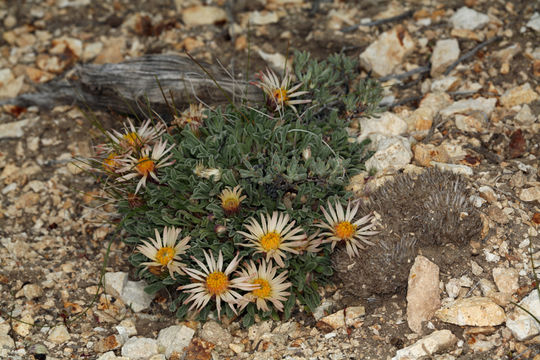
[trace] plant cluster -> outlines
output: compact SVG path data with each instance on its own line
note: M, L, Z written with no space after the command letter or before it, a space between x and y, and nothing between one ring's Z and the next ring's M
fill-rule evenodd
M346 128L354 110L368 116L375 112L382 93L380 86L372 80L356 80L356 63L342 55L331 56L327 61L315 61L305 53L297 53L293 72L287 71L280 77L268 69L255 84L265 92L266 104L231 104L225 108L205 109L200 105L193 105L182 113L176 112L172 123L167 125L158 117L152 116L137 128L129 121L122 131L107 132L109 143L98 146L98 154L91 162L122 217L120 225L129 235L123 240L135 249L129 259L140 277L149 282L148 293L168 289L172 298L170 308L182 319L192 310L200 320L212 313L243 316L243 324L249 326L256 317L289 317L296 302L312 312L320 302L318 287L329 282L333 272L329 256L335 247L344 247L350 256L358 256L359 250L372 243L367 238L374 234L372 216L360 213L351 193L345 189L350 177L364 170L364 162L371 155L365 148L366 142L359 143L349 137Z

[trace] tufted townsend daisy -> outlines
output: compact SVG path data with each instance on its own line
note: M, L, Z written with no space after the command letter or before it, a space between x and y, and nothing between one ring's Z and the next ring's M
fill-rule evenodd
M267 262L271 258L275 260L280 267L284 267L285 265L283 260L286 256L285 251L298 254L297 247L302 246L303 241L306 237L302 228L298 227L294 228L295 221L289 222L289 215L275 211L272 215L266 214L266 217L261 213L261 223L258 222L253 218L248 219L249 223L244 225L249 232L238 231L250 242L241 244L241 245L254 248L259 252L265 253Z
M180 242L176 243L176 242L181 230L174 227L165 227L163 230L163 237L161 237L157 229L155 229L155 238L149 238L150 242L145 242L137 247L137 250L153 261L141 263L148 269L152 267L157 267L162 268L166 267L169 271L171 278L175 279L174 274L175 273L183 274L181 267L184 264L180 262L182 254L185 254L186 250L190 248L190 246L186 244L190 241L190 236L184 237Z
M111 141L110 151L120 148L122 152L138 151L144 147L153 145L156 139L160 137L166 130L164 124L159 122L154 125L150 119L146 120L139 128L135 127L129 118L125 124L124 122L124 129L123 133L115 130L109 131L107 133Z
M351 202L349 201L345 214L342 205L337 201L333 207L328 200L328 213L321 205L322 210L327 222L316 226L327 230L320 235L326 236L324 243L332 242L332 251L336 244L344 241L349 257L358 256L358 249L362 249L366 248L360 242L370 245L374 244L366 238L379 232L370 230L376 225L373 222L373 216L369 214L353 222L353 220L358 210L359 202L351 210Z
M251 279L250 282L254 284L258 284L260 288L253 290L246 294L243 298L239 300L241 310L250 302L255 302L258 310L269 311L267 301L271 302L277 311L283 311L283 302L287 300L287 296L291 293L285 290L291 287L292 283L286 282L287 278L287 271L282 272L276 276L277 270L280 268L272 266L272 262L262 260L257 267L253 261L244 264L245 268L241 270L240 274Z
M279 80L276 74L272 70L268 69L266 74L261 71L258 76L261 80L253 84L262 89L266 95L270 106L277 111L282 111L285 106L289 106L293 111L298 112L297 111L294 105L308 103L312 101L307 99L301 100L302 99L291 100L291 98L297 97L308 93L308 91L296 91L303 83L299 83L291 87L290 88L292 77L287 70L281 82Z
M209 254L203 250L206 264L194 257L191 258L201 269L188 268L184 267L183 271L189 275L195 282L187 285L179 286L176 290L182 290L190 294L185 300L184 304L193 302L189 310L195 309L199 312L213 298L215 298L219 318L221 309L221 301L226 302L236 314L235 304L243 296L233 289L238 289L248 291L256 289L259 285L250 283L248 278L244 277L230 277L231 273L236 269L239 263L238 253L225 270L222 270L223 266L223 256L221 250L216 261L211 251Z
M240 203L247 197L245 195L241 196L242 189L239 184L232 189L230 187L226 187L221 193L219 197L221 201L221 205L223 209L227 215L231 215L237 213L240 207Z

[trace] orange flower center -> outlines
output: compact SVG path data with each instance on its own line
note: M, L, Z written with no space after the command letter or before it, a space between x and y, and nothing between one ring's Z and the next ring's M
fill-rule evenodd
M130 146L135 147L141 145L141 141L139 136L136 132L132 132L123 136L123 138Z
M170 263L173 259L176 254L175 250L173 248L169 247L162 247L162 248L158 250L155 257L157 261L158 262L162 265L166 265Z
M342 221L335 225L334 230L334 234L342 240L348 239L352 237L356 230L356 226L347 221Z
M254 280L253 279L252 283L260 285L260 288L252 291L252 294L260 298L267 298L270 296L271 292L271 287L268 281L264 279L260 278L258 278Z
M118 163L115 159L119 156L114 152L112 152L112 153L108 155L106 159L103 160L103 165L105 169L105 170L113 172L117 167L118 165Z
M155 168L154 162L146 156L141 158L140 158L136 166L137 171L143 176L147 176L150 172L153 172Z
M287 92L287 90L283 88L278 88L273 91L273 96L276 102L281 104L287 102L289 99Z
M275 250L279 248L279 246L281 243L281 237L278 233L274 232L269 232L260 238L260 242L262 247L265 251Z
M232 195L224 196L222 199L222 207L226 213L232 213L237 212L240 204L240 201L238 197L234 195L230 194Z
M223 293L228 289L229 281L227 276L222 272L220 271L216 271L209 274L206 279L206 287L208 291L211 295L219 295Z

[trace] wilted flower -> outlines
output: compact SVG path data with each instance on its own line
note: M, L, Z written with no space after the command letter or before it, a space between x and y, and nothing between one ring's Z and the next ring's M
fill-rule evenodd
M213 176L213 181L219 181L221 178L221 170L216 168L207 168L200 162L199 161L196 165L195 169L193 170L194 174L200 177L204 178L209 179Z
M302 245L302 240L306 237L301 227L294 228L295 221L289 223L289 214L280 213L278 217L278 212L274 212L272 215L266 214L266 219L261 213L261 222L259 223L253 218L248 219L249 224L244 225L249 231L249 233L241 231L238 232L246 237L250 242L241 244L241 245L255 248L257 252L265 253L267 262L271 258L275 260L281 267L285 266L283 260L286 256L284 250L298 255L297 247Z
M214 296L219 318L221 307L221 301L228 303L232 310L236 313L235 305L242 296L235 289L250 291L259 287L259 285L250 283L248 278L242 277L230 278L231 273L236 269L240 260L237 254L224 271L222 270L223 266L223 257L220 251L216 262L212 253L208 254L205 250L204 254L206 261L206 265L195 257L191 257L198 265L200 269L182 268L195 282L190 284L184 285L177 288L190 294L183 304L193 302L189 310L195 309L199 312Z
M374 245L366 238L379 232L370 230L375 226L373 221L373 217L370 213L356 221L353 220L358 210L359 204L358 202L352 210L351 207L351 202L349 201L345 214L341 205L337 200L333 208L328 200L328 207L330 214L321 206L323 212L327 222L316 226L328 230L320 235L328 237L323 242L325 243L332 242L332 251L336 244L341 241L345 243L348 255L351 257L359 255L358 250L366 248L359 242L361 241L369 245ZM360 227L366 224L364 227Z
M174 227L169 228L165 227L163 231L163 237L162 239L157 229L155 229L155 238L149 238L150 242L143 242L143 245L138 245L137 250L153 261L141 263L148 268L154 267L167 268L171 277L175 280L174 273L184 274L182 273L181 266L186 265L180 262L181 258L180 256L186 252L191 246L187 245L190 239L189 235L185 237L176 245L176 241L181 230Z
M190 104L189 108L182 112L180 116L175 116L173 122L175 124L183 128L189 126L192 131L196 133L203 124L204 120L208 116L204 112L204 108L203 104L199 103L198 105L194 104Z
M287 279L287 271L282 272L276 276L278 267L273 267L271 262L267 263L264 259L257 268L253 261L245 263L245 267L240 274L245 277L250 278L251 284L257 284L261 287L246 294L239 302L241 310L250 302L255 302L258 310L269 311L266 301L270 301L278 311L283 311L283 302L287 300L287 296L291 294L285 290L291 287L291 282L285 282Z
M129 171L129 173L117 178L120 181L125 181L135 177L140 176L141 178L137 184L135 194L138 192L141 186L146 186L146 182L149 175L156 181L160 182L156 174L157 169L173 164L173 161L165 162L173 155L171 154L165 156L174 146L174 144L167 148L167 144L165 141L157 142L152 149L146 148L143 149L138 159L131 156L127 158L128 165L118 171L125 172Z
M241 196L242 189L239 184L232 189L228 186L223 190L219 196L223 210L229 215L237 213L240 207L240 202L246 198L246 195Z
M308 91L295 91L303 84L301 83L291 86L292 77L287 70L281 82L281 84L276 74L272 70L268 69L266 74L261 71L259 74L260 81L254 83L254 85L262 89L267 96L267 99L271 108L278 111L282 111L285 106L290 106L296 113L297 111L294 105L308 103L312 101L307 99L302 100L298 99L292 101L291 98L297 97L308 93Z

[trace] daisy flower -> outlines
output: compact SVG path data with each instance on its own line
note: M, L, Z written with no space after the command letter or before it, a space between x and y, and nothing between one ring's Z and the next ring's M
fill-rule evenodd
M300 251L305 251L309 252L314 253L320 252L322 249L318 247L323 243L323 239L319 236L321 230L317 230L316 232L312 234L308 237L306 237L302 244L298 249Z
M211 251L209 255L205 250L204 255L206 261L206 265L195 257L191 259L198 264L200 269L187 268L183 267L183 271L189 275L195 282L190 284L184 285L177 288L190 294L183 304L193 302L189 310L195 309L199 312L214 296L219 318L221 309L221 301L227 302L236 315L236 310L234 306L242 296L235 289L250 291L259 287L259 285L250 283L248 278L244 277L231 278L230 275L237 267L239 263L238 253L224 271L222 270L223 266L223 257L220 250L217 261L217 263Z
M299 253L295 248L302 245L303 241L306 237L301 227L294 228L295 221L289 223L289 214L274 212L272 215L266 214L266 219L261 213L261 222L259 223L253 218L248 219L249 223L244 225L249 231L249 233L241 231L238 232L251 242L240 245L256 248L256 252L261 252L266 254L266 260L273 258L281 268L285 266L283 260L286 256L285 251L297 254Z
M267 68L267 72L266 74L261 71L258 76L261 80L259 82L255 82L254 85L262 89L267 96L270 107L278 111L282 111L285 106L289 106L293 111L298 112L297 111L294 105L308 103L312 101L307 99L301 100L302 99L291 100L291 98L297 97L308 93L308 91L295 91L303 84L301 83L291 86L292 77L287 70L281 82L279 80L276 74L271 70Z
M353 222L353 220L358 210L359 204L358 202L352 210L351 207L351 202L349 201L345 214L341 205L337 200L334 207L328 202L329 213L321 206L323 212L327 222L316 226L328 230L320 235L327 236L323 243L332 242L332 251L336 244L341 241L345 243L347 252L351 258L359 255L358 249L362 249L366 248L359 242L361 241L369 245L374 245L366 237L377 234L377 231L370 231L375 225L373 221L373 216L369 214Z
M137 130L129 118L124 125L124 132L122 133L114 130L106 132L112 143L111 151L115 148L120 148L126 152L130 152L133 150L138 150L148 145L152 145L156 139L162 135L166 131L164 124L160 123L153 125L150 119L146 120Z
M171 154L165 156L174 146L174 144L167 148L167 144L166 141L157 142L152 149L148 148L143 148L138 159L129 155L126 161L128 165L118 171L123 172L129 171L128 174L118 177L118 181L125 181L140 176L141 178L137 184L135 194L138 192L141 186L146 186L146 182L149 175L156 181L159 182L156 172L158 169L172 164L175 161L165 162L173 155Z
M180 116L174 116L173 123L183 128L189 126L191 130L196 134L198 130L203 124L204 120L207 116L204 112L204 108L203 104L199 103L198 105L194 104L190 104L189 108L182 112Z
M221 177L221 170L216 168L206 168L201 162L197 162L197 163L193 172L196 176L208 179L213 178L213 181L219 181Z
M231 190L231 187L227 187L220 193L219 197L221 201L221 205L223 209L227 215L231 215L237 213L239 210L241 201L242 201L247 197L244 195L240 196L243 189L238 185Z
M293 284L290 282L285 282L287 279L287 271L282 272L276 276L278 267L273 267L271 262L267 262L263 260L257 268L253 261L244 264L245 268L240 272L241 276L250 278L251 284L257 284L261 287L251 291L239 300L240 310L244 308L250 302L255 302L258 310L269 311L267 301L270 301L278 311L283 311L283 302L287 300L287 296L291 293L286 291Z
M169 271L171 278L175 279L174 273L184 274L181 269L184 264L180 262L182 254L185 254L186 250L190 248L190 246L186 244L190 241L190 236L185 236L177 245L176 242L181 230L174 227L169 228L165 227L163 231L163 239L160 235L157 229L155 229L155 238L149 238L150 242L145 242L137 247L137 250L153 261L141 263L148 269L152 267L158 267L162 269L166 266Z

